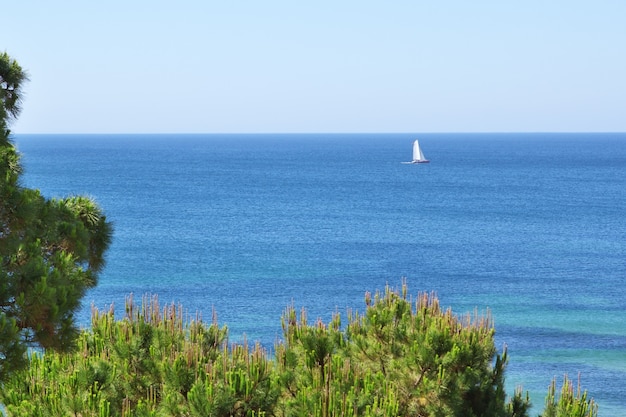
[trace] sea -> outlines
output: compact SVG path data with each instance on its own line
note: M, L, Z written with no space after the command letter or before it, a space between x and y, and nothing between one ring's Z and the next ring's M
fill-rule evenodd
M542 412L547 388L554 377L559 387L564 375L578 381L599 404L600 417L626 416L626 133L422 134L308 134L14 135L25 171L23 186L40 189L47 198L84 194L95 199L115 226L115 233L99 283L85 298L77 319L87 328L92 305L105 310L113 303L118 317L123 317L125 300L131 293L138 302L146 295L158 295L161 303L180 303L192 318L198 313L209 322L216 313L218 322L229 327L231 341L258 341L270 350L282 336L280 316L288 305L306 309L310 321L320 318L327 322L336 311L347 321L347 310L365 310L364 293L400 287L406 279L410 295L435 292L442 305L459 314L492 314L495 324L497 349L507 348L509 359L506 378L509 393L519 386L530 393L534 416ZM417 137L430 164L401 164L411 159L413 141Z

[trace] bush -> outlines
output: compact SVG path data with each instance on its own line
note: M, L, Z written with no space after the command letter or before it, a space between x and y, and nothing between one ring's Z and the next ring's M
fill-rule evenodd
M124 319L115 320L113 311L103 312L93 309L91 330L80 333L77 350L72 353L30 353L28 369L16 374L5 383L0 395L9 416L73 415L106 417L117 416L403 416L523 417L528 415L529 402L519 389L508 402L504 390L504 372L507 360L506 351L496 353L493 324L489 315L455 316L449 309L444 311L434 295L420 294L415 302L408 300L406 284L398 291L387 288L384 293L366 294L365 313L348 313L347 324L343 327L338 313L327 324L319 320L310 326L304 310L298 313L293 306L287 308L282 318L284 337L274 348L273 359L260 344L227 344L227 327L219 327L215 316L209 325L198 318L183 321L183 307L170 305L161 308L156 297L145 297L140 308L129 297ZM595 403L587 401L586 393L575 395L567 379L560 400L555 401L555 382L551 387L544 417L569 416L595 417Z

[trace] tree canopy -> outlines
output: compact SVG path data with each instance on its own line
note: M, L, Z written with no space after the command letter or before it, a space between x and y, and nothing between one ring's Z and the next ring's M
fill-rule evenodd
M116 320L113 309L103 312L93 308L91 329L81 332L76 352L32 354L29 368L15 373L0 391L0 399L10 416L74 415L108 417L155 416L276 417L387 416L456 417L528 417L530 404L519 388L510 399L504 391L504 375L507 361L506 352L495 352L493 323L489 315L457 316L448 309L442 309L435 294L421 294L412 302L404 285L401 291L388 289L373 296L367 294L364 314L350 313L345 324L337 313L328 324L319 320L308 323L306 311L289 306L282 317L283 337L274 347L273 358L260 344L228 343L227 327L219 327L215 314L210 324L204 324L199 316L189 321L182 307L173 305L160 306L157 297L145 297L139 307L129 296L123 318ZM559 396L555 382L549 387L543 417L597 417L597 405L566 378Z
M78 333L74 316L87 289L96 285L98 276L104 265L104 254L111 241L112 227L97 204L89 197L73 196L62 199L47 199L38 190L22 187L20 181L22 171L20 156L10 137L9 123L19 115L23 83L28 80L26 72L5 52L0 57L0 382L11 372L25 364L24 353L28 346L61 349L69 349Z

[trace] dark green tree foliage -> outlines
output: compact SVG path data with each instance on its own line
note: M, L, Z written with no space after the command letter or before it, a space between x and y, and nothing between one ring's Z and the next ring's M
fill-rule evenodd
M273 359L260 345L227 344L227 328L218 326L216 318L208 325L199 318L184 320L183 308L170 305L160 308L157 297L145 298L138 308L130 297L127 301L125 318L115 321L113 311L102 313L94 309L92 316L92 330L81 332L76 352L31 354L29 367L14 374L0 390L0 400L9 416L31 416L72 415L105 417L112 416L185 416L196 417L219 416L366 416L489 416L528 417L529 401L518 391L508 402L503 390L506 355L496 353L493 341L493 326L489 317L458 317L440 307L434 295L420 295L414 303L408 300L405 286L400 292L387 289L373 297L366 295L367 310L362 315L350 314L344 327L337 313L328 325L319 320L310 326L305 313L289 307L283 316L284 339L276 345ZM560 399L556 400L554 382L547 400L544 417L559 416L594 417L595 404L565 383Z
M285 339L284 344L278 345L276 351L276 365L284 395L281 402L280 416L399 416L399 400L393 383L385 378L384 374L362 366L358 362L359 358L353 355L350 342L341 328L340 316L336 313L328 326L318 319L313 326L308 324L305 310L298 315L293 307L289 307L283 316L282 323Z
M22 83L27 80L26 74L16 62L4 53L0 55L0 343L0 381L24 364L24 353L28 345L59 349L69 348L78 333L74 321L74 315L86 290L96 285L98 272L104 267L104 254L110 242L112 229L99 207L89 198L76 196L60 199L46 199L38 191L20 186L21 169L18 152L10 139L9 122L19 114Z
M407 299L407 289L405 284L400 292L387 288L384 294L378 293L373 298L367 293L365 315L351 314L346 329L342 331L338 314L328 326L318 321L315 326L308 327L304 311L298 318L293 309L289 309L283 320L286 337L286 347L278 350L278 363L284 364L284 383L292 394L288 401L298 411L295 415L306 415L309 409L322 416L360 415L445 416L480 417L525 415L529 405L518 392L511 403L506 402L504 387L504 371L507 354L497 355L494 345L494 331L490 317L458 317L449 310L443 312L436 297L422 293L414 304Z
M506 362L506 352L501 356L496 354L493 337L494 331L490 317L458 317L449 310L442 311L436 297L423 294L418 297L414 308L406 297L405 285L400 293L387 290L384 295L377 293L372 301L370 294L366 295L367 310L363 317L356 316L348 326L347 333L357 363L383 375L394 384L400 404L400 415L485 417L505 415L504 369Z
M581 392L580 379L578 382L576 390L574 390L574 386L571 380L565 375L560 394L557 400L556 378L554 379L549 387L544 411L541 417L597 417L598 413L598 407L593 399L588 399L588 395L587 391Z

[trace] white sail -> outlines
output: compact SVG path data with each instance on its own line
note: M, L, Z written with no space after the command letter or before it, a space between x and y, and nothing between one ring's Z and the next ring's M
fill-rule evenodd
M418 140L415 140L413 146L413 163L418 163L429 162L425 157L420 147Z
M423 154L420 148L418 140L415 140L413 146L413 161L418 161L422 159L423 159Z
M413 146L413 157L412 161L408 162L401 162L404 164L428 163L430 162L430 161L426 159L420 147L418 140L415 140Z

